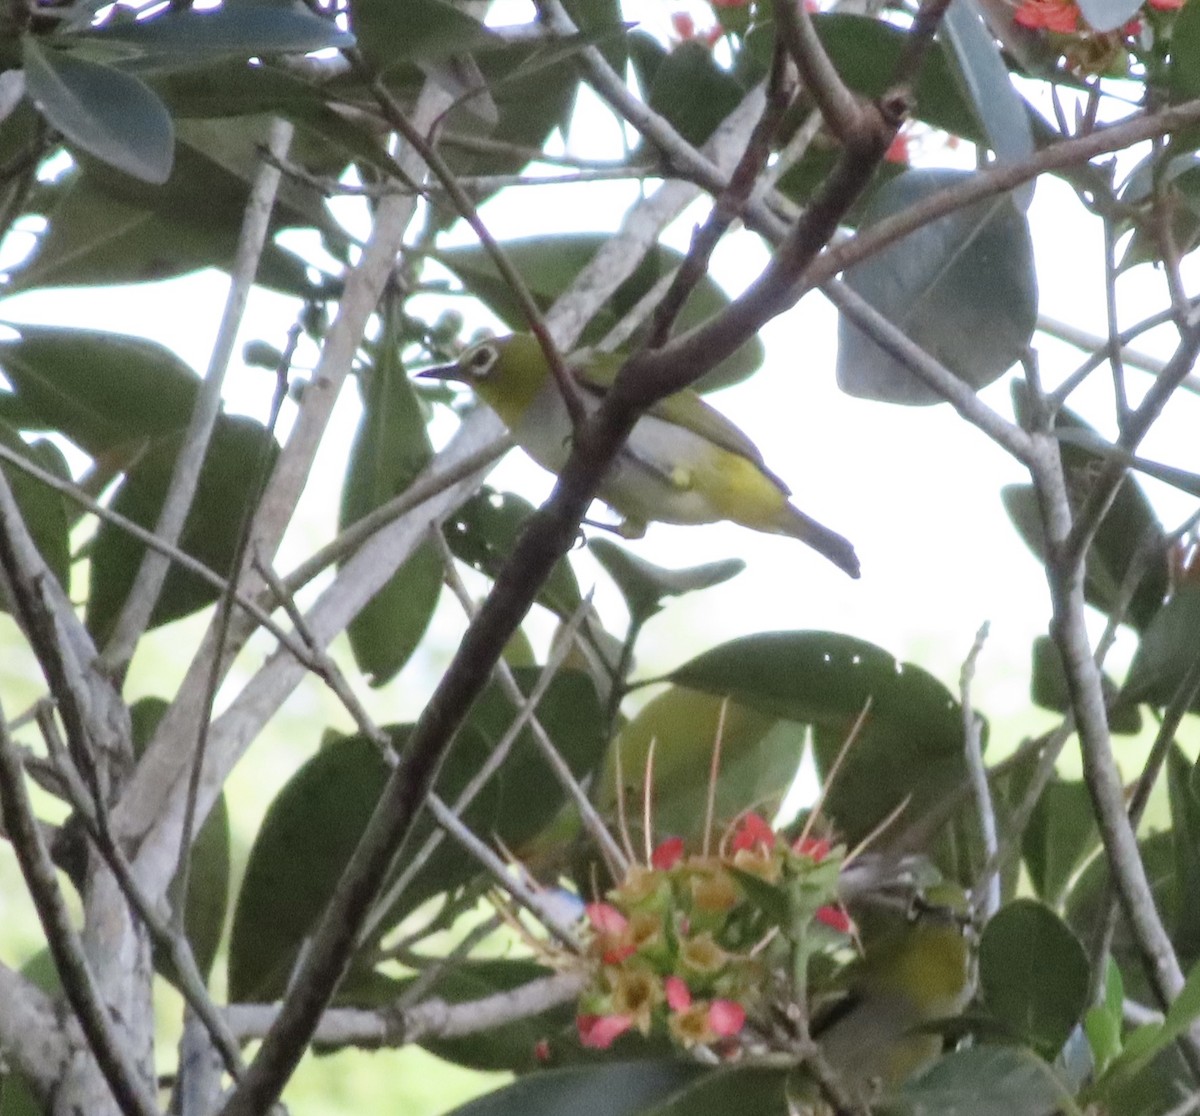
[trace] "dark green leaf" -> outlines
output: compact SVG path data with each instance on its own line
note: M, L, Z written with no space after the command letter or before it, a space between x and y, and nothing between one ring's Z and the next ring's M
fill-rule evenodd
M1169 75L1169 87L1172 100L1176 102L1186 101L1200 96L1200 8L1194 4L1185 4L1175 17L1170 38L1171 57Z
M385 338L374 365L359 375L364 380L364 408L351 450L342 496L338 529L343 529L404 491L433 456L421 406L399 360L397 346ZM439 600L444 574L439 549L428 541L415 552L350 623L348 634L357 665L374 687L386 684L400 671L422 639Z
M401 61L428 63L498 44L498 39L479 22L444 0L406 0L402 7L389 0L350 0L351 24L363 52L374 68L382 69Z
M1110 616L1118 602L1122 584L1134 556L1144 540L1150 544L1152 556L1125 615L1131 626L1141 632L1160 609L1168 578L1167 563L1161 527L1141 488L1131 478L1125 478L1111 507L1101 523L1086 559L1085 595L1088 602ZM1040 561L1045 561L1045 546L1036 494L1031 485L1008 485L1001 489L1001 497L1006 511L1022 539ZM1075 487L1086 482L1086 465L1067 462L1069 490L1081 494L1087 490Z
M109 66L50 48L44 48L33 35L23 38L23 55L27 93L52 126L61 131L68 142L146 183L163 184L172 170L174 141L171 119L158 96L136 77Z
M643 1111L649 1116L728 1116L732 1113L742 1116L777 1116L791 1110L788 1086L789 1074L787 1070L757 1066L732 1066L720 1068L683 1087L668 1099Z
M1200 896L1200 801L1194 796L1190 784L1191 763L1177 743L1173 743L1167 756L1167 779L1175 856L1176 883L1181 896ZM1171 939L1184 957L1200 957L1200 903L1182 902L1177 909L1175 922L1171 929Z
M729 559L680 570L669 570L655 565L605 539L597 538L589 541L589 548L620 589L632 617L642 621L660 610L662 598L682 595L723 583L743 571L746 563L740 559Z
M446 523L447 542L455 556L480 572L494 578L507 559L519 533L534 507L516 494L498 492L485 486L478 494L467 501ZM562 618L568 619L581 604L582 600L577 581L569 563L561 559L539 592L538 602Z
M20 332L20 338L0 340L0 367L25 410L38 418L36 429L59 431L95 457L184 429L194 406L197 379L192 369L166 347L142 338L91 330L21 324L12 327Z
M1133 703L1144 702L1160 708L1170 703L1187 676L1195 670L1200 658L1200 585L1183 584L1154 616L1145 630L1129 670L1120 698L1124 702ZM1194 694L1190 703L1190 709L1200 709L1200 695Z
M1080 865L1098 844L1098 835L1089 792L1084 783L1064 781L1056 777L1046 786L1022 835L1022 853L1035 890L1040 898L1052 905L1058 905Z
M1015 89L1002 56L1000 47L972 6L952 4L944 17L940 30L956 64L955 70L981 124L988 143L1000 162L1014 162L1030 157L1035 151L1027 104ZM1033 182L1013 194L1020 208L1026 211L1033 195Z
M1103 1001L1088 1010L1084 1020L1084 1028L1092 1055L1096 1076L1101 1075L1120 1051L1122 1045L1124 989L1119 966L1110 958L1108 958Z
M1033 899L1017 899L1003 906L984 928L979 953L980 990L989 1009L1012 1033L1027 1042L1049 1059L1055 1057L1086 1009L1090 976L1087 956L1078 939L1049 907Z
M588 261L610 238L605 234L584 233L565 236L534 237L504 243L505 250L539 305L546 309L558 298ZM527 329L527 321L506 282L498 275L489 256L481 248L455 248L438 254L438 261L450 269L470 292L488 305L511 329ZM683 257L671 248L656 246L607 302L605 310L595 316L580 341L584 346L600 340L664 275L678 267ZM756 336L700 380L697 388L704 392L744 380L761 366L764 355L763 345ZM728 305L729 298L709 276L703 277L679 316L678 328L684 330L702 322Z
M1069 693L1060 655L1054 642L1047 636L1037 636L1033 644L1033 660L1031 684L1031 697L1035 704L1052 711L1065 713L1071 710ZM1141 730L1142 720L1138 707L1128 703L1116 704L1117 684L1106 674L1102 674L1102 687L1108 708L1109 727L1116 734L1136 734Z
M669 675L672 682L716 694L727 694L736 701L771 714L817 726L817 763L827 772L852 725L870 700L869 716L826 800L826 812L836 821L838 834L852 845L865 837L908 797L907 817L921 817L942 806L947 796L965 784L961 708L952 694L927 672L911 664L902 664L881 648L853 637L827 632L778 632L742 637L708 651Z
M458 1038L430 1038L422 1040L422 1046L443 1059L475 1070L525 1072L539 1068L537 1050L538 1042L572 1025L575 1013L574 1004L564 1004L537 1015L509 1022L490 1030ZM550 971L535 961L520 958L469 961L451 965L425 993L453 1003L468 1002L511 991L530 982L550 975ZM407 979L397 989L398 994L412 981Z
M353 36L339 29L335 23L302 6L226 4L216 10L166 9L152 18L117 23L88 32L88 41L119 44L132 49L140 69L192 66L229 57L244 58L270 54L298 54L329 48L343 49L355 45Z
M804 729L734 698L722 712L723 696L675 686L648 702L624 728L610 747L596 801L609 816L616 817L618 757L627 803L642 802L652 741L654 746L652 785L654 840L669 835L684 837L689 848L698 849L703 843L712 756L719 735L721 743L720 768L716 788L714 841L727 825L748 808L773 813L795 777L804 749ZM631 818L632 831L640 837L640 826Z
M697 41L680 42L657 66L649 91L649 107L664 116L689 143L699 146L706 142L718 125L740 104L745 92L733 76L717 64L710 49Z
M1028 223L1009 197L1000 197L971 205L928 224L847 271L844 281L885 317L973 389L980 389L998 378L1026 352L1037 318L1037 288ZM838 381L843 390L860 397L914 405L938 403L943 399L843 315L839 324ZM911 170L888 182L873 197L863 217L862 229L969 179L969 171Z
M787 930L791 921L791 907L787 893L783 888L772 885L760 877L731 865L726 869L738 883L752 906L756 908L775 926Z
M572 1067L521 1077L511 1084L452 1110L447 1116L609 1116L635 1116L670 1098L676 1091L703 1076L707 1071L693 1063L676 1060L647 1060Z
M182 549L222 576L229 574L243 524L258 498L260 486L274 463L278 445L262 426L249 418L221 416L213 430L196 493L179 542ZM107 637L131 587L144 551L143 545L106 520L98 529L93 548L87 612L87 625L99 643ZM127 474L111 501L111 508L149 530L155 529L181 442L181 436L172 435L158 440ZM211 584L176 566L170 570L150 621L157 626L194 612L215 600L218 592Z
M329 742L292 777L272 803L254 844L235 911L230 951L230 987L233 998L255 1000L280 995L304 937L310 933L373 810L389 773L375 745L358 735ZM501 768L462 816L465 823L475 832L515 850L553 819L565 797L527 729ZM578 778L585 778L598 762L602 746L600 707L592 683L579 673L561 672L538 705L537 717ZM474 706L469 724L457 737L436 784L443 799L451 804L485 761L513 719L513 706L493 687ZM459 887L480 874L479 865L453 841L445 841L404 889L379 925L378 938L430 897ZM434 829L428 818L420 819L406 848L414 856ZM517 670L518 681L528 694L539 672ZM397 747L402 747L408 728L389 730Z
M1070 1103L1070 1093L1056 1078L1052 1070L1028 1049L1012 1046L985 1045L954 1052L940 1059L874 1110L881 1116L997 1116L1041 1116L1058 1111L1064 1103Z
M0 466L27 529L38 551L61 586L69 592L70 580L70 552L68 512L64 497L13 465L0 461ZM60 450L50 441L40 440L30 445L6 425L0 423L0 444L44 470L48 470L65 480L70 480L70 470ZM0 598L0 608L5 608L6 598Z

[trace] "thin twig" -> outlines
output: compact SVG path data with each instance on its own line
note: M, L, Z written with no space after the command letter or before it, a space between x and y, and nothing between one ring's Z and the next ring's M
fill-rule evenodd
M963 664L960 676L960 690L966 764L974 796L984 854L988 859L995 855L998 845L996 818L983 758L981 737L982 719L974 711L971 700L971 687L978 659L990 630L990 625L985 621L978 630L972 646ZM992 874L987 880L985 895L980 896L977 908L986 922L999 909L1001 897L999 874Z
M845 141L861 126L862 114L858 98L847 86L825 50L806 7L796 0L774 0L773 7L779 37L796 65L805 88L816 104L830 131L839 139Z
M153 533L169 545L177 545L193 500L213 430L220 412L223 385L266 239L281 173L266 160L261 160L248 196L234 262L230 272L230 287L205 376L200 384L193 409ZM147 549L101 657L102 668L114 673L124 671L143 631L148 625L171 565L158 550ZM284 158L291 141L294 125L280 117L272 120L266 145L275 157Z

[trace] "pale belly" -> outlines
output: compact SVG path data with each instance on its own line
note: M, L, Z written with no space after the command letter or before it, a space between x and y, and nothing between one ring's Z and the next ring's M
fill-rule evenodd
M601 499L626 518L643 522L654 520L682 524L708 523L731 517L727 508L718 507L705 493L712 493L735 479L729 474L751 467L743 458L721 451L714 455L714 447L690 431L650 415L638 421L627 445L606 476L598 492ZM562 433L569 429L559 396L545 393L528 412L514 435L526 452L543 467L556 473L566 464L570 440ZM786 496L780 492L780 503L786 502Z

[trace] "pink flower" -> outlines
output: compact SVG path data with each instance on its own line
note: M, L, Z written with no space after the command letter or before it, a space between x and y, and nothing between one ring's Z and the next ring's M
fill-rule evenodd
M837 932L845 934L851 932L852 924L850 918L842 908L828 905L818 908L814 915L817 921L833 929Z
M885 161L898 164L909 164L909 153L910 137L898 133L891 142L884 155Z
M769 850L775 843L775 833L769 824L757 813L747 813L740 821L732 839L732 850L735 852L754 849L760 846Z
M672 27L677 37L684 42L692 40L696 35L696 27L693 18L685 12L676 12L671 15Z
M690 1008L692 1001L691 993L685 981L675 974L666 978L664 982L665 999L670 1009L675 1012L683 1012Z
M708 1016L708 1023L713 1032L719 1036L724 1037L730 1036L740 1032L745 1023L746 1013L744 1007L735 1001L724 999L716 999L710 1006Z
M589 1014L576 1017L577 1029L581 1043L585 1047L595 1049L608 1049L616 1039L633 1025L633 1020L629 1016L613 1015L598 1016Z
M806 836L797 839L792 848L796 854L807 857L815 863L820 863L826 858L831 850L831 844L826 840Z
M1183 7L1185 0L1147 0L1148 5L1151 9L1162 11L1173 10L1177 10Z
M616 965L636 951L636 945L630 940L628 919L614 907L606 903L593 903L585 905L585 913L597 935L602 960L605 964Z
M684 850L684 842L682 838L677 836L666 839L655 848L651 856L651 865L655 870L668 871L676 865L682 857Z

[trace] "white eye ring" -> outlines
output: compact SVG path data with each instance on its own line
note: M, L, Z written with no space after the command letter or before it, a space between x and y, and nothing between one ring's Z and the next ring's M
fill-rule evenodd
M473 379L484 379L490 373L499 355L495 346L489 343L482 343L467 354L464 360L464 368Z

